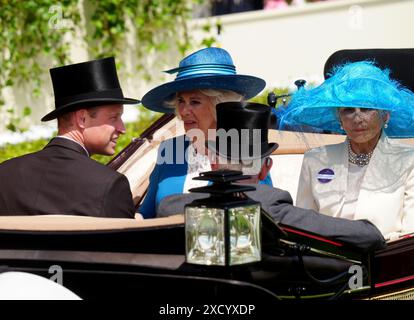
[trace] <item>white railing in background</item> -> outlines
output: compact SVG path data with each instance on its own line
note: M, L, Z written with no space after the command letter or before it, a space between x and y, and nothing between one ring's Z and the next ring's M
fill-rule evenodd
M292 85L294 80L301 78L313 81L323 81L322 73L325 61L334 52L341 49L366 48L405 48L414 47L414 0L336 0L325 2L318 2L276 10L253 11L196 20L195 25L201 25L208 21L213 25L219 19L222 25L222 31L219 37L220 45L232 54L239 73L253 74L264 78L270 87Z

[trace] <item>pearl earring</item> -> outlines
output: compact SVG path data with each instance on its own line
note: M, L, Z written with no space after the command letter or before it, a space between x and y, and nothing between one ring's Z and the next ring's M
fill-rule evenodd
M388 128L388 124L387 121L384 125L384 129L387 129Z

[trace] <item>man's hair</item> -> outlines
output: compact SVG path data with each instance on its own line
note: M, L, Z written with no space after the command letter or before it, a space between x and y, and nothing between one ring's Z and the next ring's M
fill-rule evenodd
M197 91L209 97L212 103L211 112L213 116L215 121L217 120L216 113L216 105L224 102L241 101L243 98L243 96L233 91L228 90L208 89L198 89ZM167 105L174 108L176 116L181 120L178 110L178 98L176 94L172 100L166 102Z
M71 117L73 112L68 112L58 116L57 118L58 128L65 128L70 127L72 123L71 122Z
M74 110L63 114L57 117L58 127L59 128L66 128L71 126L72 125L71 120L72 114L78 110ZM97 107L92 107L86 108L86 110L91 118L95 118L97 115L100 106L95 106ZM78 109L82 109L84 108L80 108Z

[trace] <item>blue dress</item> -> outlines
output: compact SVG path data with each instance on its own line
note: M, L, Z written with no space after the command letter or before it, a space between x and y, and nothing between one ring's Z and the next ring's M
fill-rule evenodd
M154 218L156 215L156 209L163 198L170 195L183 193L185 181L188 173L187 151L190 143L184 135L164 141L160 146L156 165L150 177L150 181L146 197L139 209L139 213L145 218ZM272 181L269 173L264 181L260 181L260 184L266 184L272 186Z

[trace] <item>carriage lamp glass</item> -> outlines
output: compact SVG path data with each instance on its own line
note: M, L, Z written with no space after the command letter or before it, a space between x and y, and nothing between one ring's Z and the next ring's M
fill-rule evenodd
M190 192L197 192L210 193L210 197L194 201L185 208L186 259L187 263L216 266L230 266L251 263L261 260L261 213L260 204L248 198L242 198L238 195L242 192L254 190L254 187L230 184L242 178L241 172L225 170L203 173L196 179L213 181L212 186L191 189Z

